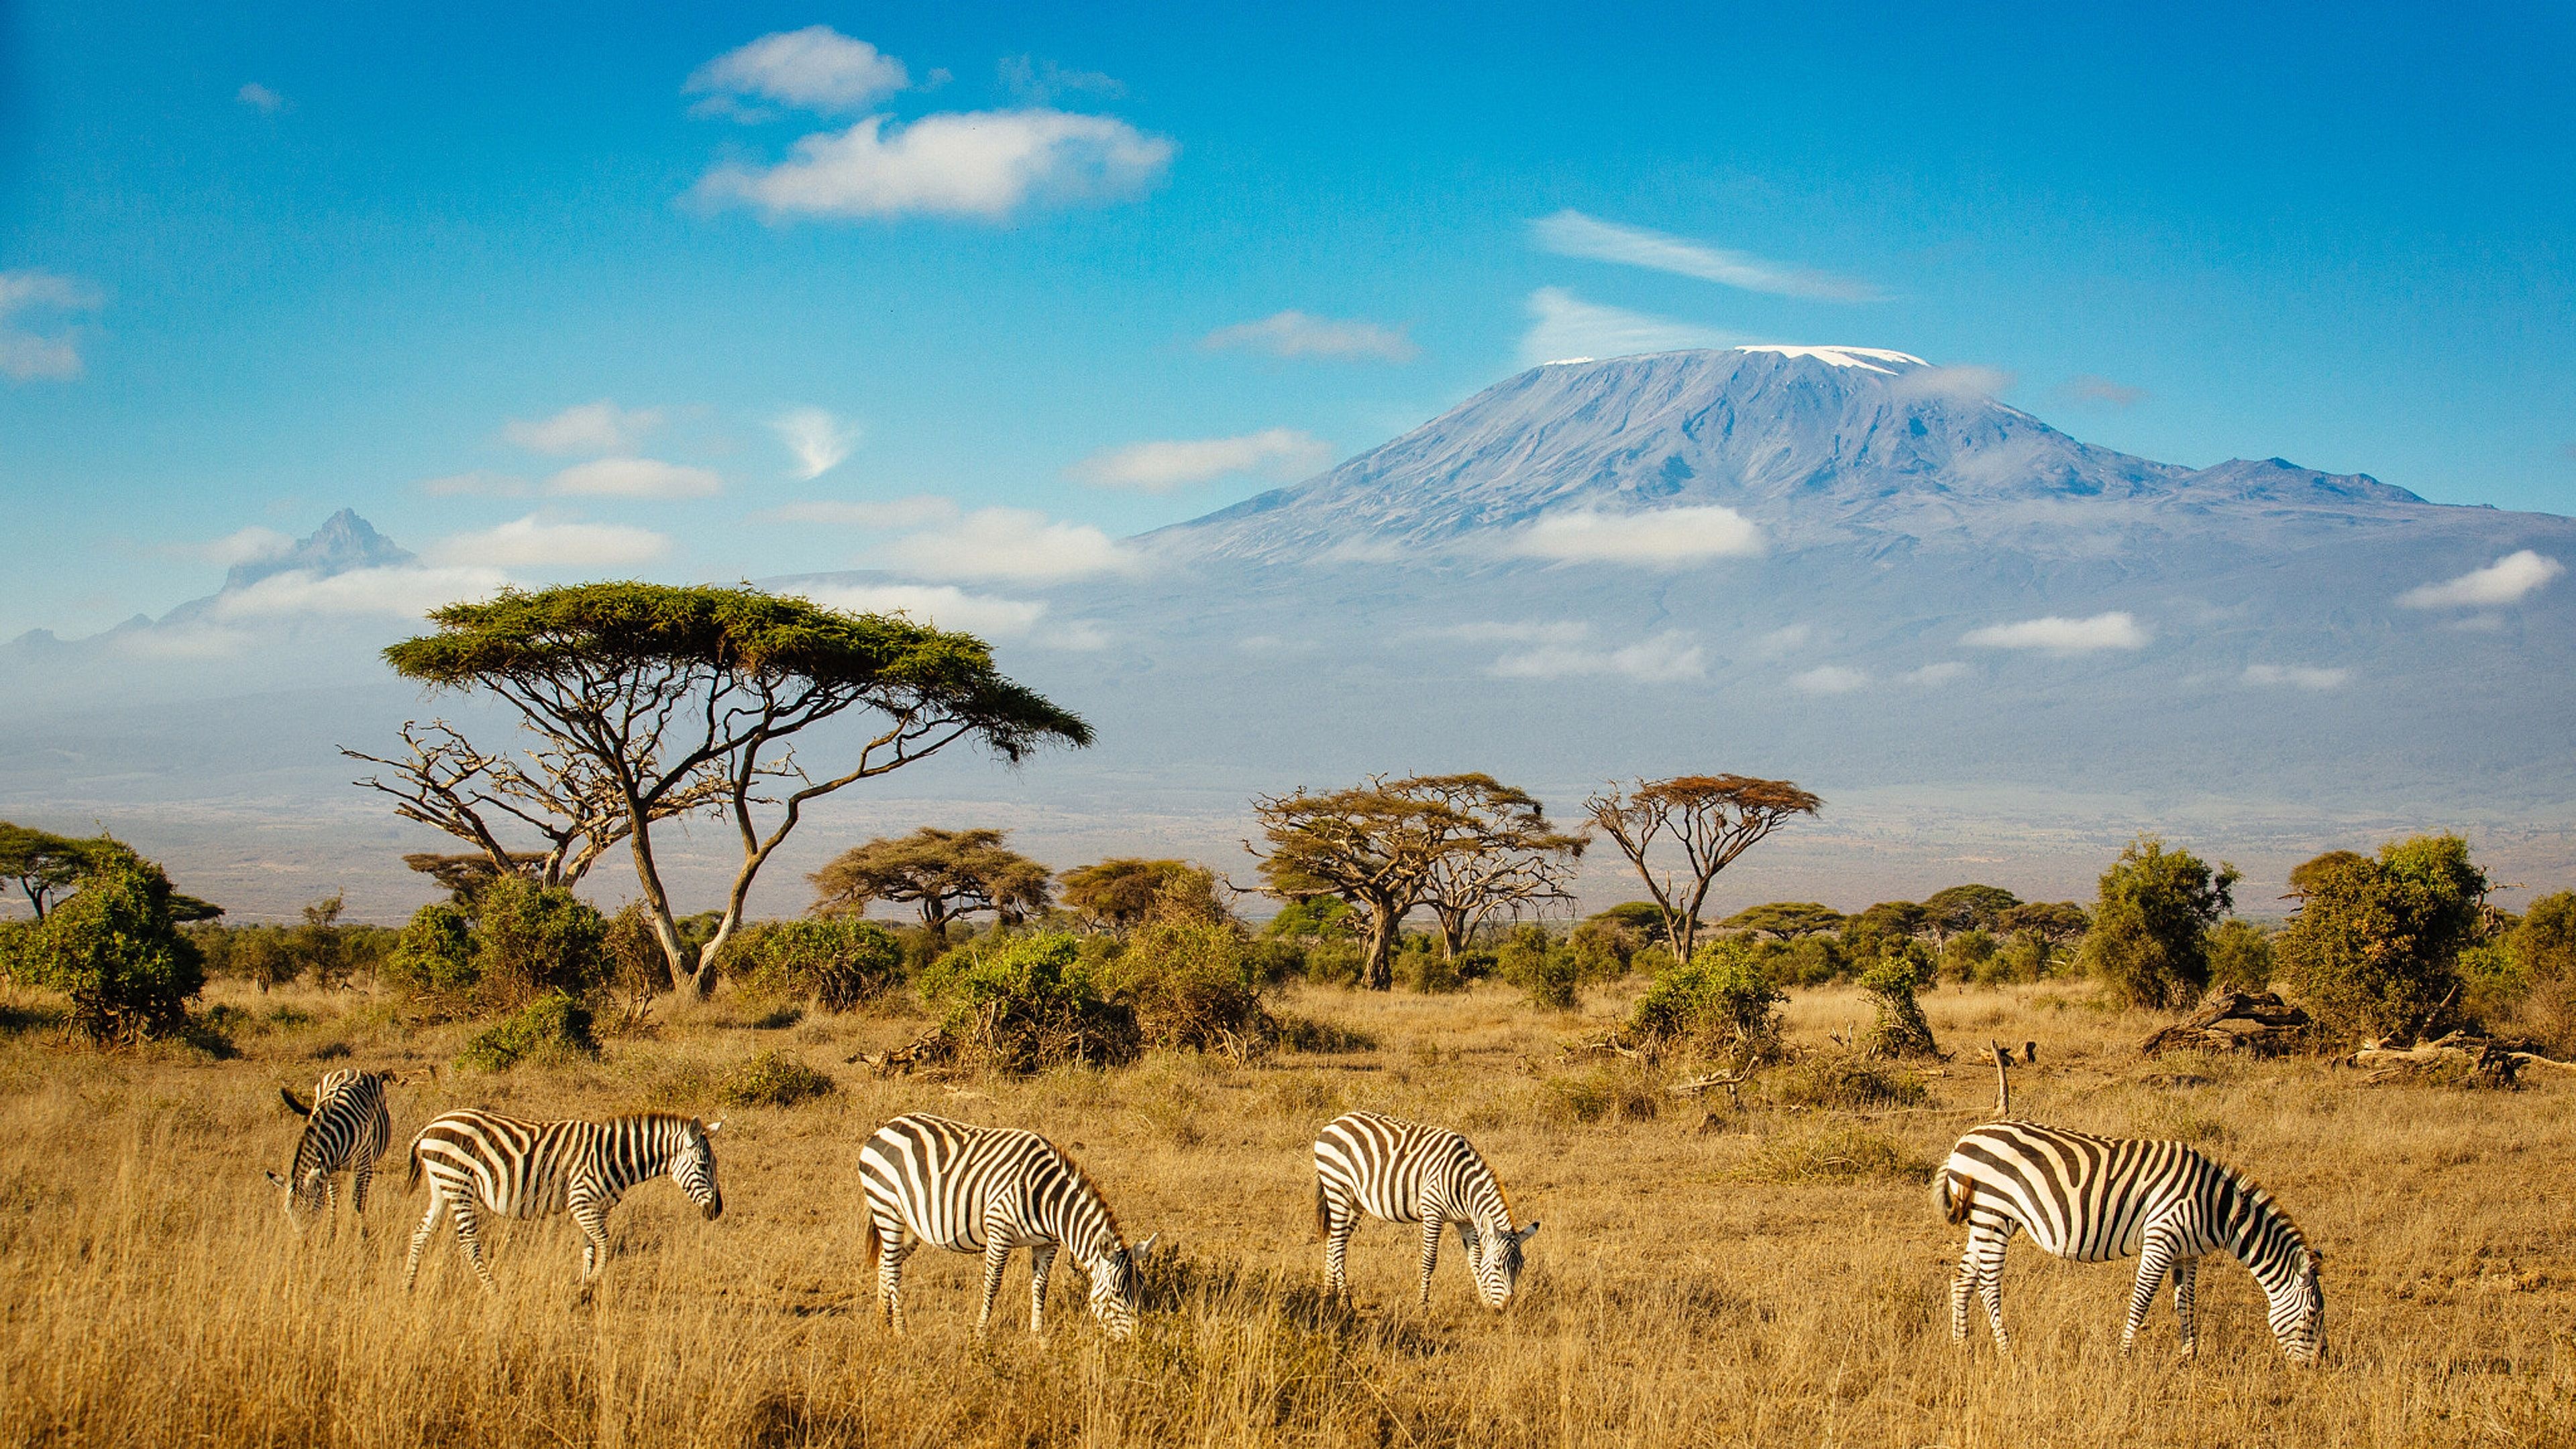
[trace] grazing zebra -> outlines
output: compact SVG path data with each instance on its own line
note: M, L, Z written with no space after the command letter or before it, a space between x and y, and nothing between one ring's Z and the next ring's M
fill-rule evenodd
M1465 1249L1479 1299L1489 1309L1507 1308L1523 1263L1522 1246L1539 1228L1538 1220L1515 1230L1510 1207L1491 1168L1461 1134L1373 1112L1351 1112L1326 1125L1314 1145L1317 1233L1325 1241L1328 1290L1347 1295L1346 1259L1349 1240L1362 1210L1387 1221L1423 1223L1420 1301L1427 1308L1442 1232L1454 1223Z
M1044 1334L1044 1295L1058 1246L1089 1275L1088 1308L1113 1340L1130 1338L1138 1324L1141 1266L1159 1233L1130 1249L1109 1206L1079 1164L1045 1138L1030 1131L979 1127L915 1112L885 1122L864 1144L859 1155L868 1215L866 1246L877 1267L879 1314L900 1335L907 1325L900 1296L902 1262L918 1247L906 1234L953 1252L983 1254L985 1276L976 1334L986 1334L1009 1255L1020 1246L1031 1250L1031 1334Z
M2010 1348L2001 1319L2001 1269L2008 1240L2024 1228L2043 1249L2071 1260L2100 1262L2137 1253L2140 1263L2122 1340L2122 1353L2129 1352L2164 1278L2171 1273L2184 1357L2196 1352L2195 1277L2200 1257L2224 1251L2248 1267L2269 1300L2269 1324L2285 1356L2294 1363L2314 1363L2327 1347L2319 1256L2268 1194L2240 1175L2178 1142L2109 1139L2014 1120L1976 1127L1960 1139L1935 1186L1935 1199L1950 1223L1968 1223L1969 1237L1952 1290L1953 1339L1967 1339L1971 1291L1981 1296L1998 1348Z
M445 1113L422 1128L411 1145L407 1187L417 1187L425 1173L430 1183L429 1208L412 1238L403 1282L410 1289L423 1251L442 1211L452 1212L463 1251L487 1292L495 1286L478 1241L478 1204L504 1216L533 1219L568 1211L584 1236L581 1283L586 1287L598 1272L607 1247L604 1220L626 1191L647 1180L667 1174L710 1221L723 1212L711 1140L722 1125L669 1114L642 1114L603 1121L523 1121L474 1108Z
M284 1086L279 1093L288 1107L308 1119L295 1152L289 1177L266 1171L267 1180L284 1191L284 1209L291 1221L299 1221L299 1214L336 1209L336 1176L345 1171L351 1175L353 1213L363 1215L375 1167L389 1143L390 1125L384 1088L398 1080L394 1074L338 1069L322 1075L309 1106Z

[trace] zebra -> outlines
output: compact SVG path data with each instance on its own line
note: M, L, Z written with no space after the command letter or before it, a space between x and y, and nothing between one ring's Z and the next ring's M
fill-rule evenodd
M1462 1134L1363 1110L1346 1114L1325 1126L1314 1144L1316 1231L1326 1245L1326 1280L1331 1293L1347 1295L1346 1259L1349 1240L1362 1211L1388 1221L1422 1223L1420 1304L1427 1308L1443 1230L1453 1223L1465 1248L1478 1297L1489 1310L1508 1308L1523 1262L1522 1247L1541 1225L1534 1218L1526 1228L1514 1229L1511 1208L1492 1169Z
M908 1326L900 1297L902 1263L924 1241L953 1252L983 1254L984 1270L977 1336L987 1334L1008 1256L1023 1245L1031 1251L1030 1332L1044 1334L1044 1296L1059 1246L1089 1275L1088 1308L1112 1340L1126 1340L1135 1332L1140 1307L1142 1266L1159 1233L1130 1249L1102 1193L1075 1160L1044 1137L1031 1131L977 1126L912 1112L883 1123L863 1144L859 1157L867 1212L866 1251L877 1267L879 1316L900 1336Z
M400 1080L392 1073L336 1069L321 1076L309 1105L284 1086L278 1090L286 1106L307 1119L286 1178L270 1170L263 1175L284 1193L284 1209L290 1221L301 1223L305 1214L337 1209L336 1177L344 1171L350 1174L353 1212L362 1219L375 1167L390 1141L390 1123L384 1088Z
M710 1221L724 1210L711 1141L723 1124L658 1112L603 1121L524 1121L477 1109L459 1109L436 1118L421 1129L411 1144L407 1189L429 1178L429 1208L412 1238L404 1273L406 1292L413 1284L423 1250L443 1211L453 1213L462 1249L487 1292L496 1288L479 1243L477 1205L506 1216L533 1219L568 1211L584 1236L581 1282L586 1291L606 1254L605 1217L629 1188L666 1174Z
M2129 1354L2163 1280L2171 1273L2184 1358L2196 1353L2195 1278L2200 1257L2224 1251L2248 1267L2269 1300L2269 1325L2285 1357L2294 1364L2314 1364L2327 1349L2320 1256L2268 1194L2239 1174L2179 1142L2109 1139L2016 1120L1976 1126L1959 1140L1934 1186L1935 1200L1949 1222L1969 1224L1968 1239L1952 1289L1952 1337L1967 1340L1971 1291L1981 1296L1998 1349L2010 1350L2001 1315L2001 1270L2006 1246L2016 1229L2026 1229L2041 1247L2066 1259L2103 1262L2136 1253L2141 1260L2120 1346Z

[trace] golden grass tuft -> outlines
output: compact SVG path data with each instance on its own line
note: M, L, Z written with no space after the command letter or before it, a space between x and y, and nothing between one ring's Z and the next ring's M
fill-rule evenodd
M2576 1095L2553 1083L2513 1094L2374 1088L2312 1061L2141 1063L2133 1048L2150 1024L2057 986L1929 993L1926 1014L1959 1062L1919 1068L1928 1097L1916 1106L1723 1112L1572 1110L1559 1046L1622 1017L1620 992L1599 992L1581 1020L1535 1012L1497 985L1439 998L1295 992L1292 1011L1384 1045L1232 1061L1159 1055L1133 1068L960 1083L880 1082L840 1064L918 1033L919 1023L862 1015L778 1023L726 1003L666 1003L654 1040L608 1040L601 1059L429 1079L471 1029L405 1026L360 993L222 993L255 1024L229 1061L177 1050L116 1058L60 1048L41 998L0 1002L0 1443L400 1446L858 1445L1795 1445L2112 1446L2544 1445L2576 1441L2576 1251L2558 1195L2529 1190L2576 1175ZM2131 1360L2116 1353L2129 1269L2054 1263L2016 1245L2006 1279L2015 1355L1948 1341L1946 1288L1960 1238L1928 1204L1921 1173L1992 1106L1992 1071L1968 1065L1987 1036L2041 1043L2040 1064L2016 1074L2016 1113L2091 1131L2185 1135L2270 1190L2326 1255L2333 1359L2315 1374L2281 1364L2249 1278L2219 1263L2202 1273L2201 1360L2178 1366L2168 1299ZM857 1203L856 1147L877 1122L907 1108L1035 1128L1079 1155L1134 1236L1163 1232L1137 1339L1109 1345L1082 1312L1079 1273L1060 1272L1048 1341L1028 1339L1017 1267L992 1341L971 1339L980 1263L926 1249L908 1268L909 1338L878 1328ZM790 1105L732 1108L717 1147L728 1212L706 1223L665 1183L639 1187L609 1220L617 1249L592 1300L577 1300L578 1238L566 1222L486 1226L501 1293L486 1299L443 1232L408 1299L398 1277L419 1200L399 1191L401 1141L436 1111L474 1103L524 1116L610 1115L692 1081L706 1092L760 1051L828 1072L839 1090ZM1356 1106L1464 1127L1542 1231L1510 1312L1475 1308L1453 1237L1427 1315L1412 1304L1416 1229L1369 1223L1353 1244L1351 1301L1322 1295L1308 1150L1317 1125ZM294 1234L259 1169L284 1164L300 1124L276 1102L336 1042L354 1065L397 1068L396 1137L364 1225ZM1789 1036L1812 1051L1869 1013L1853 991L1795 995ZM1608 1074L1610 1097L1651 1085Z

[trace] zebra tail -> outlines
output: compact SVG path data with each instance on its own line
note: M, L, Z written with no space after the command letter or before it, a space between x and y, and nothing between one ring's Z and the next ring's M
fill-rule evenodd
M883 1237L874 1212L871 1208L866 1214L865 1247L866 1261L873 1266L882 1259Z
M1314 1212L1314 1240L1323 1241L1329 1237L1331 1222L1323 1179L1319 1172L1316 1180Z
M419 1148L419 1140L415 1138L407 1155L407 1167L405 1183L405 1193L417 1190L420 1185L423 1171Z
M281 1086L279 1090L285 1105L300 1116L310 1117L312 1111L311 1107L297 1097L291 1089Z
M1936 1181L1934 1197L1947 1222L1953 1225L1963 1223L1969 1215L1975 1192L1974 1182L1945 1170Z

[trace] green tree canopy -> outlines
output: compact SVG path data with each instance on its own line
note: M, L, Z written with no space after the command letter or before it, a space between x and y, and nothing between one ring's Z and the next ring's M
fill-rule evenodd
M2328 1029L2349 1038L2402 1038L2431 1029L2457 996L2457 958L2482 934L2487 877L2470 859L2466 841L2452 834L2387 842L2374 859L2343 850L2304 863L2292 876L2300 907L2273 947L2277 973Z
M2005 889L1981 884L1967 884L1945 888L1923 901L1924 925L1935 936L1936 944L1952 936L1979 930L1999 931L2005 914L2022 904L2017 896Z
M448 606L429 615L436 631L389 647L385 658L400 675L438 688L491 694L516 709L533 744L512 760L474 749L452 730L436 727L461 751L446 759L389 761L401 783L367 782L398 796L400 812L449 832L487 854L498 873L514 870L502 833L535 828L558 859L623 838L632 853L642 894L676 978L705 988L756 876L814 799L970 740L1015 763L1047 744L1088 745L1093 735L1083 720L997 672L983 640L887 615L853 614L754 589L611 582L557 587ZM654 853L654 823L703 810L726 819L741 852L717 931L693 953L687 951ZM869 720L854 741L831 743L828 763L798 758L798 738L814 726L854 713Z
M1266 852L1246 843L1271 894L1289 902L1332 894L1348 905L1363 949L1365 985L1374 990L1393 989L1392 946L1404 916L1422 899L1426 878L1457 824L1457 812L1447 803L1375 777L1364 785L1331 792L1298 791L1289 795L1255 798L1254 811L1270 847Z
M1887 942L1912 939L1925 928L1927 914L1923 905L1908 901L1879 902L1848 918L1843 930L1846 946L1863 955L1876 957Z
M56 899L74 884L88 866L88 842L0 821L0 875L15 882L26 898L37 920L41 922Z
M942 936L949 921L979 911L992 910L1003 924L1016 924L1047 909L1051 875L1044 865L1005 847L1006 832L994 829L946 830L926 826L905 836L872 840L848 849L809 877L817 892L811 915L864 915L869 904L879 901L915 906L925 929Z
M1844 914L1817 902L1772 902L1748 908L1719 923L1721 929L1759 934L1780 941L1788 941L1811 935L1839 931L1847 919Z
M2091 917L2080 905L2070 902L2028 902L2017 905L2004 912L2000 923L2003 930L2011 934L2032 936L2052 948L2079 940L2091 927Z
M1716 875L1780 825L1799 815L1815 816L1822 799L1786 781L1725 774L1636 781L1632 790L1612 786L1584 801L1585 814L1626 856L1662 913L1665 933L1680 961L1694 960L1702 911Z
M162 867L113 842L113 849L91 849L80 889L51 912L27 943L23 963L36 983L63 992L71 998L73 1024L96 1042L129 1043L175 1035L188 1023L188 1006L204 986L203 958L199 949L176 930L175 894Z
M1214 872L1184 860L1129 858L1115 858L1065 872L1059 882L1064 904L1097 927L1123 934L1144 921L1169 894L1185 895L1200 913L1220 918L1228 914L1216 896Z
M2101 876L2092 927L2083 947L2083 962L2135 1006L2166 1007L2194 1000L2209 982L2208 932L2232 907L2232 888L2241 875L2225 861L2215 871L2189 851L2167 849L2158 837L2142 836Z

